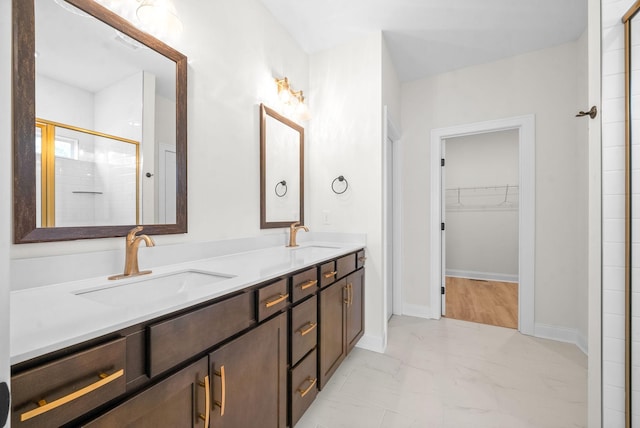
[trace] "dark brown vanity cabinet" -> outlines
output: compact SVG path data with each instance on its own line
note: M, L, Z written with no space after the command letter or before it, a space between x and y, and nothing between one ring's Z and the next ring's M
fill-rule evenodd
M287 354L287 314L284 313L252 330L220 348L209 355L211 379L211 427L220 428L286 428Z
M12 427L150 427L233 428L278 428L293 427L313 401L322 387L363 333L364 258L362 252L351 254L196 305L12 366Z
M129 427L142 428L175 427L207 428L212 410L206 406L210 401L210 376L208 370L208 359L204 357L151 387L125 401L121 404L93 420L82 425L83 427L98 428Z
M351 254L335 261L337 266L342 265L342 270L338 269L342 275L349 274L321 290L319 294L319 315L320 329L319 388L322 389L344 359L364 333L364 268L356 269L356 254Z

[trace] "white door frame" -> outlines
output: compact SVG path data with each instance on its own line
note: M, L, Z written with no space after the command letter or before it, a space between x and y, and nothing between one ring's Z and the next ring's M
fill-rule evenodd
M402 213L401 176L401 145L399 141L401 133L393 120L390 116L386 104L383 108L383 166L384 170L383 177L383 271L384 273L388 269L387 262L387 220L386 207L388 202L386 165L387 165L386 147L388 140L392 140L393 158L393 209L393 228L392 235L394 240L392 260L393 260L393 284L386 284L386 276L383 272L384 289L383 308L386 319L387 298L388 287L392 287L393 303L392 313L398 315L402 315L402 265L402 247L401 224ZM386 336L386 320L385 321L385 338Z
M431 131L431 177L430 262L432 267L430 277L430 295L432 318L441 319L441 283L443 274L441 264L441 211L442 207L441 196L441 155L442 141L449 138L514 129L519 131L519 230L519 321L518 328L521 333L534 335L534 304L535 300L534 287L535 227L535 115L521 116L436 129Z

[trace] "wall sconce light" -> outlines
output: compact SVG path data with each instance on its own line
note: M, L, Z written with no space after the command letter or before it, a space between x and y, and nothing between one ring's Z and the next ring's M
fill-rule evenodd
M136 10L136 16L145 29L149 29L151 33L170 34L174 35L182 33L183 25L178 17L174 4L169 0L138 0L140 3Z
M308 107L304 101L305 99L302 90L296 91L293 90L290 85L287 76L282 79L275 79L277 85L278 97L283 105L292 109L293 114L303 121L308 121L311 117Z

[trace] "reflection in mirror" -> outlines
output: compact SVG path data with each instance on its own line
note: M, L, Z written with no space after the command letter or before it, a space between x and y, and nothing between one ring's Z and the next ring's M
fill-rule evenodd
M141 146L140 158L122 158L122 149L101 138L86 142L82 138L78 147L80 157L63 157L57 153L50 159L54 183L47 183L55 190L55 198L47 203L61 216L49 216L49 221L37 225L43 227L88 226L135 224L175 223L175 211L167 212L167 206L160 206L158 192L163 191L164 200L175 200L175 194L166 194L170 189L157 185L167 181L158 169L161 154L160 145L175 152L175 62L61 0L36 0L36 118L57 122L69 128L86 130L85 136L97 133L112 135L112 140L132 141ZM88 179L97 190L88 189L80 195L74 189L88 186ZM63 127L55 127L51 139L59 140ZM123 165L140 161L142 172ZM150 177L138 177L142 173L151 173ZM36 199L46 199L44 193Z
M261 135L260 139L261 149L261 228L272 228L287 227L294 222L304 223L304 211L303 207L304 189L303 169L304 131L302 127L271 109L261 104Z
M640 245L640 236L636 230L640 224L640 211L637 206L640 199L640 187L632 184L640 181L640 165L633 161L640 159L640 17L636 14L640 8L640 2L635 2L634 6L625 14L623 20L625 28L626 88L626 125L627 129L625 146L626 160L626 170L625 235L625 309L625 376L625 403L626 427L635 426L636 422L632 422L631 418L636 416L638 409L633 409L631 396L640 386L633 383L633 379L639 379L640 373L640 366L634 363L640 353L640 341L638 341L638 332L634 331L635 321L640 315L640 307L633 304L638 300L633 297L640 289L640 265L636 256L632 257L633 249Z
M115 236L124 236L132 225L144 224L148 234L186 233L186 57L91 0L14 0L14 73L14 171L16 178L14 197L15 239L17 243Z

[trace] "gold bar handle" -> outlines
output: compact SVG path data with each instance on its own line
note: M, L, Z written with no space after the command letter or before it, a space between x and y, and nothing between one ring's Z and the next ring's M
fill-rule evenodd
M353 284L351 283L348 284L349 300L349 306L352 306L353 302Z
M318 281L316 280L309 280L309 281L302 283L297 286L298 287L302 290L305 290L317 284Z
M199 383L200 386L204 388L205 392L205 413L204 415L200 413L198 417L204 421L204 427L207 428L209 427L210 411L210 383L208 375L204 377L204 381Z
M324 278L329 279L327 278L335 277L337 275L337 271L334 271L330 272L324 273Z
M312 331L317 327L317 323L308 322L307 325L310 326L304 329L302 328L296 331L302 336L304 336Z
M214 405L220 407L220 415L224 417L226 402L226 382L225 369L223 365L222 365L219 372L215 372L215 375L221 378L221 401L214 401Z
M360 256L358 259L359 261L364 263L366 261L367 257L365 256Z
M304 390L300 388L296 391L300 394L301 398L308 394L316 384L317 382L317 378L306 377L308 378L304 381L306 382L310 382L310 385L305 389Z
M266 301L265 304L266 308L269 308L282 302L288 298L290 294L286 293L288 294L280 294L279 296Z
M100 380L52 402L48 403L43 399L38 401L39 407L30 411L21 414L20 421L23 422L45 413L54 409L77 399L110 383L124 375L124 369L120 369L109 376L103 373L99 373Z

